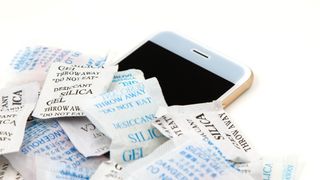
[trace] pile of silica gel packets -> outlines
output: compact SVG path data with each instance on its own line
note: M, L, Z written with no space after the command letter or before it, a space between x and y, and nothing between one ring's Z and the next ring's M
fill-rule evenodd
M220 102L207 102L182 106L167 106L159 83L156 77L145 79L143 72L137 69L130 69L118 72L118 65L105 65L106 58L88 55L75 51L41 46L37 47L28 47L18 52L10 64L14 79L8 80L7 87L0 90L1 103L0 112L0 179L15 180L19 179L34 180L79 180L90 179L97 180L112 179L116 180L127 179L138 180L161 179L172 179L186 180L190 179L245 180L297 180L301 168L296 158L283 158L273 159L261 157L244 132L239 129L239 124L232 120L222 107Z

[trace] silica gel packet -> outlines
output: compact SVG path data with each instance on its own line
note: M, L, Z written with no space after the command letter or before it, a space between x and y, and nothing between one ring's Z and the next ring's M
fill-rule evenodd
M298 160L298 158L289 156L288 157L278 158L264 157L262 160L262 167L263 168L259 169L263 180L280 180L278 179L285 180L296 180L299 178L301 170L301 165ZM256 169L257 165L253 163L249 165L249 169Z
M167 140L158 130L151 125L151 122L156 119L155 114L159 106L166 106L166 104L159 84L156 78L152 78L142 82L106 93L87 100L81 107L87 116L101 131L112 139L110 150L111 152L110 159L121 164L127 162L141 158L152 152L155 148Z
M10 88L0 90L0 98L1 103L0 110L0 154L4 154L18 151L22 143L26 124L28 118L35 106L36 102L38 98L39 84L37 83L30 83L18 86Z
M166 111L161 110L162 114L167 112L167 114L162 116L153 122L153 125L159 129L166 137L173 139L184 134L196 133L201 136L203 140L207 142L210 141L215 142L216 145L220 147L225 154L228 159L235 162L246 162L255 161L260 158L254 150L249 144L242 134L226 114L222 107L216 102L211 103L206 103L182 106L173 106L169 107Z
M80 153L84 155L85 157L94 156L99 156L109 151L110 146L111 142L110 138L107 137L95 127L96 126L85 117L73 117L71 118L60 118L57 120L71 141Z
M40 94L39 100L34 111L32 115L38 118L45 119L57 117L65 117L84 116L83 112L80 110L79 105L81 102L82 97L86 96L97 95L105 91L108 87L112 80L114 74L117 70L118 66L110 66L103 68L77 67L73 65L69 65L62 63L53 63L51 67L44 85Z

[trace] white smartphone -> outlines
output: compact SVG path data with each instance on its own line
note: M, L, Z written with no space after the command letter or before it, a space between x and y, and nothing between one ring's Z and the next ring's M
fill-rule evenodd
M124 70L133 68L143 70L145 78L156 77L161 85L163 93L168 105L183 105L206 102L210 102L214 100L218 100L222 101L224 106L227 106L251 86L253 79L253 75L250 69L244 65L237 63L219 55L191 41L171 32L161 32L146 41L122 58L119 64L119 69Z

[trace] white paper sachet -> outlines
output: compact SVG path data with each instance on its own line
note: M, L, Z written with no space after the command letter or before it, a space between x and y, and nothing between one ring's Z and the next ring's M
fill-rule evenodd
M35 167L35 156L42 156L45 158L49 158L54 161L61 162L73 168L81 168L82 166L89 167L97 168L99 164L107 159L103 156L99 157L87 158L82 155L75 147L71 142L61 127L56 120L52 119L48 120L37 120L29 121L26 128L23 143L21 147L20 152L7 154L4 155L9 161L14 168L20 172L25 179L32 179L35 177L35 173L33 167Z
M120 71L116 73L115 74L111 84L110 85L108 91L111 91L116 89L117 88L125 87L128 86L133 85L144 80L145 80L143 72L141 70L133 69L128 69L130 70Z
M51 64L55 62L62 62L67 64L84 65L94 67L102 67L106 61L106 57L93 56L87 55L77 51L67 50L57 48L42 46L37 46L35 47L27 47L19 51L12 60L10 64L14 76L13 81L8 82L10 85L14 85L21 84L29 82L38 81L42 85L46 77L48 71Z
M295 157L287 156L289 157L277 158L272 157L274 158L267 157L269 158L263 158L262 163L263 168L259 170L262 175L262 179L271 180L279 180L277 179L286 180L295 180L299 179L300 174L301 170L301 165L296 157ZM257 167L253 165L255 164L251 164L250 170L255 168Z
M22 143L26 124L28 118L34 108L38 98L39 87L39 83L29 83L27 84L18 86L10 88L0 90L0 99L1 102L0 107L0 154L4 154L18 151Z
M120 174L123 168L122 166L112 161L106 161L102 163L101 163L97 170L96 171L91 177L90 180L121 180L123 179Z
M118 66L110 66L103 68L77 67L73 65L69 65L62 63L56 63L52 64L46 80L40 95L39 100L33 113L33 116L38 118L45 119L57 117L64 117L85 116L78 106L81 102L83 97L93 95L97 95L105 91L108 87L112 80L114 74L117 70Z
M85 117L75 117L73 118L60 118L57 120L73 144L74 144L78 151L86 157L95 156L99 156L109 151L111 140L107 137L95 127L95 125Z
M156 127L167 137L173 139L178 136L185 134L195 133L201 136L204 141L214 141L222 150L226 155L229 160L236 162L246 162L255 161L260 158L254 150L249 144L242 134L235 125L228 117L225 112L215 101L214 103L205 103L192 105L182 106L172 106L167 109L167 114L154 121L153 124ZM161 108L160 111L165 112Z
M110 156L112 160L121 164L127 162L141 158L153 151L160 144L167 140L158 130L151 125L151 122L156 118L155 114L159 106L166 106L159 83L155 78L151 78L140 83L123 88L118 89L87 100L81 107L88 117L101 131L112 139L110 150L111 152Z
M0 156L0 180L21 180L23 179L20 173L19 173L14 169L13 168L9 163L4 157Z
M235 164L235 165L241 172L242 173L251 175L255 180L261 180L259 179L268 180L297 180L299 179L302 168L301 162L299 162L297 157L293 156L284 156L282 157L279 156L275 157L264 157L258 161L250 162L251 163L246 163L240 164L242 163Z
M209 146L198 138L198 136L193 137L191 136L180 136L174 141L170 140L163 144L148 156L132 163L125 167L121 175L126 179L130 180L167 179L205 179L234 180L251 180L251 177L240 173L225 157L222 151L216 145Z

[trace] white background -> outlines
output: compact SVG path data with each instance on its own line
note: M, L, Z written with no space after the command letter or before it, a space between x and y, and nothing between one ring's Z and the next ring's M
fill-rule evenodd
M320 139L319 130L320 120L319 99L320 25L320 2L315 0L263 1L252 0L234 1L227 0L221 1L186 1L161 0L157 1L148 0L86 1L78 0L74 1L62 0L46 1L42 0L20 1L0 1L0 85L10 79L7 74L9 61L17 50L27 45L45 45L77 50L88 53L103 54L111 50L121 53L129 50L146 38L162 30L171 30L187 36L207 46L248 65L254 71L255 79L252 88L243 95L227 109L229 113L262 155L282 156L289 154L298 155L304 163L304 168L301 179L319 179L318 172L320 157Z

